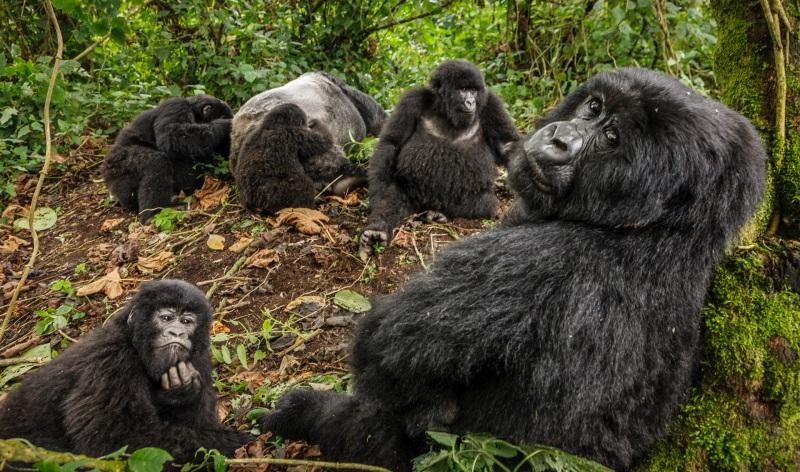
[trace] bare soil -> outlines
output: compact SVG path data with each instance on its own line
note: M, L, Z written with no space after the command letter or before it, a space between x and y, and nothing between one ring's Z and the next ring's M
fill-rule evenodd
M152 279L175 278L191 281L208 294L215 310L214 339L215 358L224 357L216 366L220 418L227 418L231 426L246 429L254 425L245 415L254 407L269 407L285 389L309 382L313 388L346 388L348 378L347 345L351 328L361 314L353 313L334 302L334 294L346 288L370 299L393 291L434 262L438 251L454 240L479 231L495 223L461 219L444 224L429 224L411 219L396 235L393 244L364 263L359 259L356 239L368 215L365 189L349 202L321 201L317 208L330 218L318 235L303 234L293 227L247 213L238 204L234 189L223 201L203 210L195 198L184 218L173 230L159 232L154 226L140 227L136 215L113 202L99 174L104 142L72 151L70 157L48 178L38 204L55 209L59 215L56 226L40 232L41 250L34 268L15 307L8 330L0 344L0 358L17 354L21 348L48 343L58 351L112 315L136 290L140 283ZM0 226L0 250L3 314L25 264L30 260L33 245L30 232L15 230L11 222L29 206L37 176L27 175L17 181L17 196L3 212L10 224ZM102 292L81 297L52 289L53 282L67 280L74 292L116 270L120 274L122 294L114 299ZM35 312L53 311L65 304L73 306L67 326L37 338L34 334L36 323L44 318ZM287 457L315 457L319 453L306 446L290 445L270 454ZM140 263L162 256L171 251L165 266L149 273ZM248 257L266 249L272 260L263 268L251 266ZM218 251L208 246L211 235L224 237L224 248ZM249 456L262 454L263 441L236 455ZM506 207L510 196L502 180L498 180L498 193ZM242 238L253 240L246 249L230 250ZM246 362L237 358L243 348ZM221 182L230 187L235 184L229 180Z

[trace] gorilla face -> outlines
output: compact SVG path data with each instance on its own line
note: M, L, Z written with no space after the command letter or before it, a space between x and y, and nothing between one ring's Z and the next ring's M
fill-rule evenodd
M596 76L567 97L557 108L537 123L538 130L517 146L509 162L509 182L519 197L530 220L558 218L612 228L639 227L652 223L693 230L701 226L732 231L745 222L726 219L731 203L746 193L739 179L728 177L754 164L745 157L756 153L757 140L749 139L755 134L746 121L734 118L734 112L694 92L669 76L649 73L638 69L621 69ZM748 172L764 172L748 168Z
M436 93L440 111L455 128L462 128L472 125L486 102L487 98L483 76L477 67L466 61L455 60L444 62L435 69L430 78L431 89Z

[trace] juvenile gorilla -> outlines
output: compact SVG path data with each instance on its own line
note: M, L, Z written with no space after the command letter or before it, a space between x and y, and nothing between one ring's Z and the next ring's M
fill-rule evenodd
M598 75L572 93L537 125L538 130L516 146L509 163L509 182L517 197L515 209L503 226L453 243L439 254L434 268L378 302L358 326L352 346L355 396L295 390L279 400L278 409L263 420L263 429L284 437L318 443L329 461L362 461L399 470L410 470L410 459L424 451L424 431L486 432L514 442L548 444L619 469L627 469L668 429L688 388L698 349L699 318L714 264L754 211L765 190L765 163L760 139L750 122L720 103L700 96L670 77L643 69L623 69Z
M216 418L216 395L211 374L209 333L212 311L202 292L189 283L177 280L146 282L128 304L103 327L94 330L42 368L24 378L21 386L0 403L0 438L23 438L46 449L84 454L96 457L115 451L127 445L129 453L144 447L159 447L170 453L177 463L191 461L199 447L218 449L223 455L232 455L235 449L250 441L249 433L224 428Z
M403 95L384 128L369 164L370 214L366 227L360 238L360 254L365 259L376 242L384 246L390 242L393 230L409 214L427 211L427 219L441 221L456 217L492 218L498 210L498 200L494 193L497 165L506 165L508 149L521 137L498 96L486 89L481 72L471 63L460 60L442 62L429 77L429 87L421 87L410 90Z
M182 191L190 195L202 184L194 167L197 163L210 163L215 153L227 157L230 145L230 131L232 112L227 103L207 95L198 95L187 98L174 97L167 99L158 106L141 114L128 126L121 131L105 160L102 175L110 191L124 207L135 209L145 224L164 207L180 206L172 199Z
M334 194L342 195L353 186L356 180L365 176L363 170L349 161L334 144L331 134L322 123L313 123L310 129L304 111L296 105L289 103L277 106L265 115L259 128L252 131L240 146L239 161L235 174L240 199L244 207L253 213L270 214L287 207L299 207L314 208L314 196L341 175L349 176L335 182L331 187Z
M367 136L377 136L386 117L385 111L372 97L351 87L335 76L325 72L308 72L280 87L268 90L251 98L238 110L233 120L231 135L230 170L235 173L239 158L240 148L251 132L260 127L262 119L270 110L282 104L291 103L300 107L306 114L310 123L321 123L328 127L337 146L344 147L355 141L360 142Z

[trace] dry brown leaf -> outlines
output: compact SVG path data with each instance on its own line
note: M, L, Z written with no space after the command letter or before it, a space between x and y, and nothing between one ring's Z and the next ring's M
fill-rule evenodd
M216 320L212 322L211 332L211 336L221 333L226 333L230 332L230 329L225 325L221 322L217 320Z
M224 250L225 239L223 235L213 234L208 237L207 244L208 247L213 250Z
M135 229L128 235L128 239L132 241L137 240L146 240L157 234L158 230L152 225L148 225L146 226L140 226Z
M21 238L11 235L10 234L0 247L0 251L14 252L21 246L27 246L31 244L29 242Z
M279 226L285 223L293 226L303 233L310 235L318 235L322 230L322 225L330 220L324 213L317 210L305 208L284 208L276 213L276 218L273 220L267 220L274 226Z
M414 236L410 233L402 230L396 233L393 237L390 245L399 247L404 248L409 248L411 244L411 240Z
M356 206L359 202L358 193L352 192L348 194L343 198L338 196L332 195L326 197L328 201L333 201L341 203L347 206Z
M101 232L110 232L119 226L123 222L125 221L125 218L116 218L110 219L104 221L101 227Z
M169 251L164 251L154 256L148 257L138 257L137 267L141 272L150 274L162 271L168 263L170 263L174 254Z
M94 282L83 286L76 291L76 295L80 297L102 292L106 294L110 300L118 297L123 293L122 282L118 269L115 270Z
M245 265L247 267L255 267L265 269L269 268L270 265L279 261L280 259L278 253L273 249L263 249L246 258Z
M2 213L2 217L7 219L9 222L13 222L16 217L23 217L27 214L27 210L21 206L17 204L9 204Z
M249 245L254 239L248 236L247 236L243 236L227 249L230 251L236 252Z
M305 304L315 305L321 307L323 307L325 304L324 298L319 296L300 296L292 301L285 307L284 311L288 312L292 310L300 305Z
M205 210L220 203L227 198L231 190L229 186L220 181L206 175L202 188L196 191L194 195L198 198L200 206Z

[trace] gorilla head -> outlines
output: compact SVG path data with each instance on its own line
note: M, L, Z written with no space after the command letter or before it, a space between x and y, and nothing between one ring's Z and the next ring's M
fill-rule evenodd
M286 103L277 106L265 115L260 126L261 130L277 129L291 127L306 127L308 126L306 113L298 106L291 103Z
M233 113L227 103L209 95L201 94L187 98L186 100L190 105L194 114L194 118L197 123L209 123L218 119L233 119Z
M438 110L442 115L446 116L452 126L456 128L464 128L474 123L478 118L479 113L486 104L487 96L483 75L475 65L467 61L461 60L450 60L439 65L432 73L429 79L430 87L436 96Z
M160 383L171 367L177 367L183 361L191 370L194 364L203 363L204 353L208 352L210 343L208 335L212 317L212 309L202 293L190 284L177 280L143 284L138 294L130 301L127 316L116 316L113 322L122 328L129 330L132 343L146 368L151 379Z
M509 164L509 183L521 199L510 212L507 221L550 219L581 221L602 227L633 228L653 225L693 231L703 227L729 241L746 221L760 197L763 178L741 179L737 175L763 176L763 162L751 158L761 153L760 142L748 122L729 109L700 96L676 80L642 69L619 69L596 77L582 85L553 111L537 123L538 130L524 142Z

